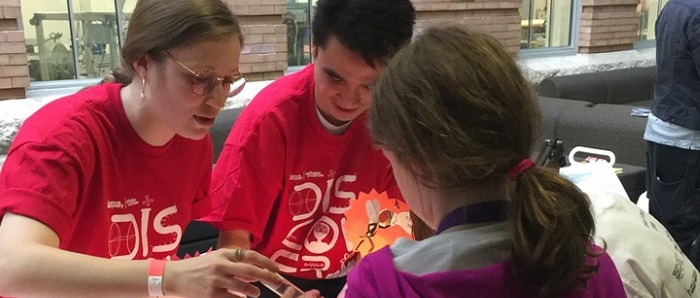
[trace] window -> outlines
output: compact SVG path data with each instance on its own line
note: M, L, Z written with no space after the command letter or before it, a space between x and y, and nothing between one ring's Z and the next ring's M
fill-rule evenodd
M639 15L640 19L639 32L639 41L655 40L655 23L660 12L662 7L669 1L667 0L641 0L637 7L637 11Z
M562 47L573 47L572 38L572 18L576 2L578 1L570 0L523 0L520 11L521 19L521 49L553 48Z
M25 36L31 82L99 78L110 72L113 68L119 66L120 60L119 50L123 36L124 21L128 14L122 12L122 8L134 7L136 0L119 0L115 1L93 0L71 0L63 1L23 0L22 5L22 25ZM116 9L115 4L120 8Z
M310 46L311 40L311 29L310 22L316 0L287 0L286 4L287 8L287 13L283 16L283 20L287 27L288 67L292 68L309 64L311 60Z

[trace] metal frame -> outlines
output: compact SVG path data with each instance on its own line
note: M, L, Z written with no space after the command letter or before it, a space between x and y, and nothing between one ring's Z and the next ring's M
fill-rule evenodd
M116 12L116 20L117 32L119 46L118 47L120 50L122 46L125 38L123 32L123 23L122 21L124 16L122 11L125 0L114 0L114 5Z
M67 6L69 26L71 34L71 50L73 54L73 59L76 78L80 78L81 76L79 64L79 57L77 47L78 41L77 34L75 26L75 17L72 0L67 0Z
M90 79L80 79L62 80L58 80L35 82L30 83L30 86L26 90L26 98L42 97L60 94L71 94L87 86L96 84L102 79L96 78Z
M650 39L652 40L647 39L643 40L639 39L641 36L641 14L640 16L640 20L639 24L640 26L638 34L637 39L633 46L634 49L644 49L651 48L656 46L656 40L654 39ZM656 19L658 19L658 15L659 15L663 7L669 1L659 0L657 3L657 12ZM649 17L647 14L647 18Z
M526 49L520 49L519 57L524 59L557 56L562 56L576 54L578 50L578 45L580 26L580 20L582 8L582 4L581 0L572 0L570 35L569 45L562 47L541 48L533 49L530 48ZM531 2L529 15L529 19L532 20L532 11L533 7L531 3L535 0L522 0ZM528 45L531 45L531 34L528 34Z
M28 94L33 94L44 95L53 93L49 89L57 90L60 89L73 89L77 86L83 86L96 83L100 80L99 78L85 79L80 79L82 74L80 69L79 52L77 45L79 41L77 37L76 20L78 19L74 11L73 0L66 0L66 5L67 13L52 13L52 15L59 16L63 19L67 16L71 35L69 40L71 44L70 48L73 58L73 65L77 79L63 80L56 80L38 81L30 82L30 86L26 89ZM110 51L113 53L120 49L124 39L123 32L123 26L122 19L124 15L121 10L123 7L124 0L114 0L116 18L117 42L118 44L110 46ZM43 53L47 52L45 47L38 39L39 52ZM43 28L37 26L37 36L43 36ZM41 75L43 77L48 75L47 71L42 68ZM42 92L41 89L47 89L46 92Z

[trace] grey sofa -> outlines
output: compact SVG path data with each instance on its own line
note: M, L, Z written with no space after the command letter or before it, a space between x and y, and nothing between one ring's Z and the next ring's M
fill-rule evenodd
M623 172L619 177L629 196L634 202L645 191L644 178L647 146L643 138L647 118L631 116L632 107L649 107L652 101L656 72L656 67L644 67L555 77L543 80L537 87L543 119L542 133L539 140L546 138L557 138L563 141L567 151L576 146L584 146L609 150L616 154L616 167L623 167Z

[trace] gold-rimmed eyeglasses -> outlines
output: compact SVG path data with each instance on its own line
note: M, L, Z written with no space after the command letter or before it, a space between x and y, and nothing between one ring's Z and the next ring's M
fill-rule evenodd
M214 90L218 84L221 84L227 97L235 96L241 92L247 81L246 77L239 73L239 74L230 75L222 77L218 77L213 71L207 69L199 72L195 72L169 53L164 51L163 53L181 67L192 75L192 93L199 95L204 95L208 94Z

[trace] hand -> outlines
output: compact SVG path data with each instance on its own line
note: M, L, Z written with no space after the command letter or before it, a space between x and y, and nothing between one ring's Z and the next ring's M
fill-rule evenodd
M278 271L276 264L266 257L252 250L222 248L208 253L202 256L178 261L173 261L166 264L163 280L165 294L186 297L240 297L240 295L258 297L261 290L249 283L256 281L265 281L272 284L281 284L282 280L274 273Z

